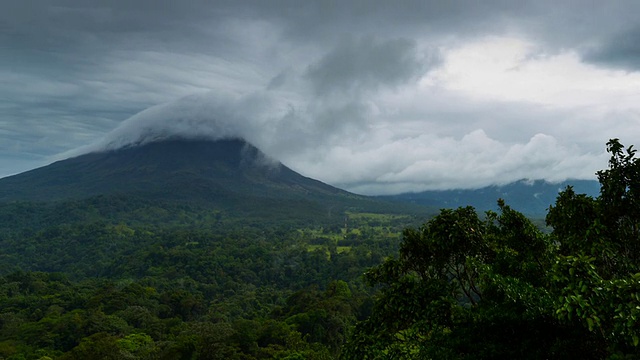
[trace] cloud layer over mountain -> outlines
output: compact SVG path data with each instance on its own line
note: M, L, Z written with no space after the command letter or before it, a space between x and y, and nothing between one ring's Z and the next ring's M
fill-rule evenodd
M10 1L0 16L0 42L4 56L0 58L0 176L25 170L62 156L137 143L173 135L215 138L241 136L299 172L353 191L370 194L502 184L523 178L592 178L596 170L606 166L605 141L616 136L628 145L640 138L640 76L635 58L640 22L635 15L640 5L632 1L601 2L503 1L407 1L397 5L386 2L262 1L136 1L132 2L63 0L54 4L38 0L31 2Z

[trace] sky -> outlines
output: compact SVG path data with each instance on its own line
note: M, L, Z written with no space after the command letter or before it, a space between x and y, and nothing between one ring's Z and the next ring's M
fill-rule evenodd
M241 137L299 173L357 193L372 195L441 189L474 188L526 179L595 179L594 172L607 166L606 142L613 137L630 146L640 138L640 1L529 1L339 0L310 1L286 0L255 1L155 0L3 0L0 15L0 178L83 153L108 150L174 136L219 138Z

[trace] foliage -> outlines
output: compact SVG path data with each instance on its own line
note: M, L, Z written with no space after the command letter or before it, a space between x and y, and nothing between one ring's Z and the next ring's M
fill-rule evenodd
M338 357L352 325L366 312L370 291L363 286L360 276L366 268L375 265L398 248L400 230L415 220L409 216L349 213L348 230L342 217L334 224L319 227L312 222L302 225L224 219L195 207L191 209L176 205L168 210L156 209L150 203L104 198L84 214L80 203L35 206L19 202L8 208L23 209L14 214L0 211L0 215L10 218L0 237L0 358L20 359L24 358L79 359L95 358L134 359L244 359L279 358L331 359ZM141 207L153 214L174 213L167 222L147 220L149 213L141 212L138 218L104 217L106 207L137 213Z
M408 229L404 232L398 258L390 258L366 274L369 283L380 288L371 316L358 324L344 352L346 359L391 358L395 359L438 358L472 359L517 358L521 359L622 358L635 356L640 342L640 162L631 146L626 149L615 139L606 144L611 156L608 169L597 173L601 186L601 195L596 198L575 194L571 187L561 192L548 214L547 223L554 230L549 234L542 233L525 217L498 200L499 213L489 212L482 218L470 207L444 211L417 230Z
M0 358L11 359L481 359L509 358L524 359L619 359L636 357L640 341L640 166L633 147L625 148L615 139L606 144L611 156L608 169L598 172L602 193L596 198L578 194L570 187L560 193L545 219L551 231L541 231L537 225L499 199L497 210L480 215L471 207L444 210L415 230L415 216L352 211L314 219L283 220L280 213L264 219L246 212L244 216L189 203L111 196L47 204L13 203L0 206Z
M602 343L606 353L619 355L637 351L640 340L640 159L635 157L636 152L632 146L625 149L616 138L607 142L607 151L611 154L609 169L597 172L601 187L601 195L596 199L574 194L571 188L561 194L555 206L550 209L547 221L554 229L552 236L559 245L559 254L552 270L553 286L558 289L557 317L566 322L577 322L597 336Z
M496 352L516 358L541 358L540 349L553 345L553 339L546 338L545 331L552 326L552 320L543 315L551 309L552 301L539 277L551 264L553 246L544 235L521 214L500 203L500 214L490 212L482 220L471 207L445 210L418 230L405 230L399 258L392 258L366 274L371 285L382 285L371 317L358 325L347 351L347 358L438 358L456 356L460 358L495 358ZM524 327L537 334L535 338L520 337L514 340Z

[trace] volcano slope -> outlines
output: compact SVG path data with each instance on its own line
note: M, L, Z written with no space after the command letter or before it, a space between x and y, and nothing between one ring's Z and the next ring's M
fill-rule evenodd
M109 207L116 212L129 208L138 208L140 204L152 205L171 210L177 206L196 207L200 210L211 210L232 216L272 219L338 219L346 210L390 213L423 211L421 207L383 201L353 194L299 174L277 161L270 159L257 148L241 139L206 140L196 139L172 138L103 152L95 152L64 160L20 174L0 179L0 202L7 204L30 202L49 204L76 202L78 207L89 206L97 207L103 214Z

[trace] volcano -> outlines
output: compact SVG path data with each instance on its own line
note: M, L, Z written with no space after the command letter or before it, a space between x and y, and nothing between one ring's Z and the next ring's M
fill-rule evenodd
M0 201L17 200L27 200L44 201L74 199L98 195L121 194L134 194L154 197L190 200L214 198L226 193L251 194L263 196L286 197L309 193L340 194L341 190L303 176L275 161L268 160L262 152L250 144L240 139L231 139L214 141L177 139L171 139L109 151L91 153L56 162L50 165L0 180Z
M375 207L380 201L353 194L299 174L279 162L269 159L258 149L242 139L202 140L174 138L102 152L95 152L56 162L43 167L5 178L0 179L0 202L30 201L35 202L48 202L78 200L99 196L117 196L202 204L218 208L247 209L258 206L276 207L281 211L291 208L300 208L302 203L327 209Z

